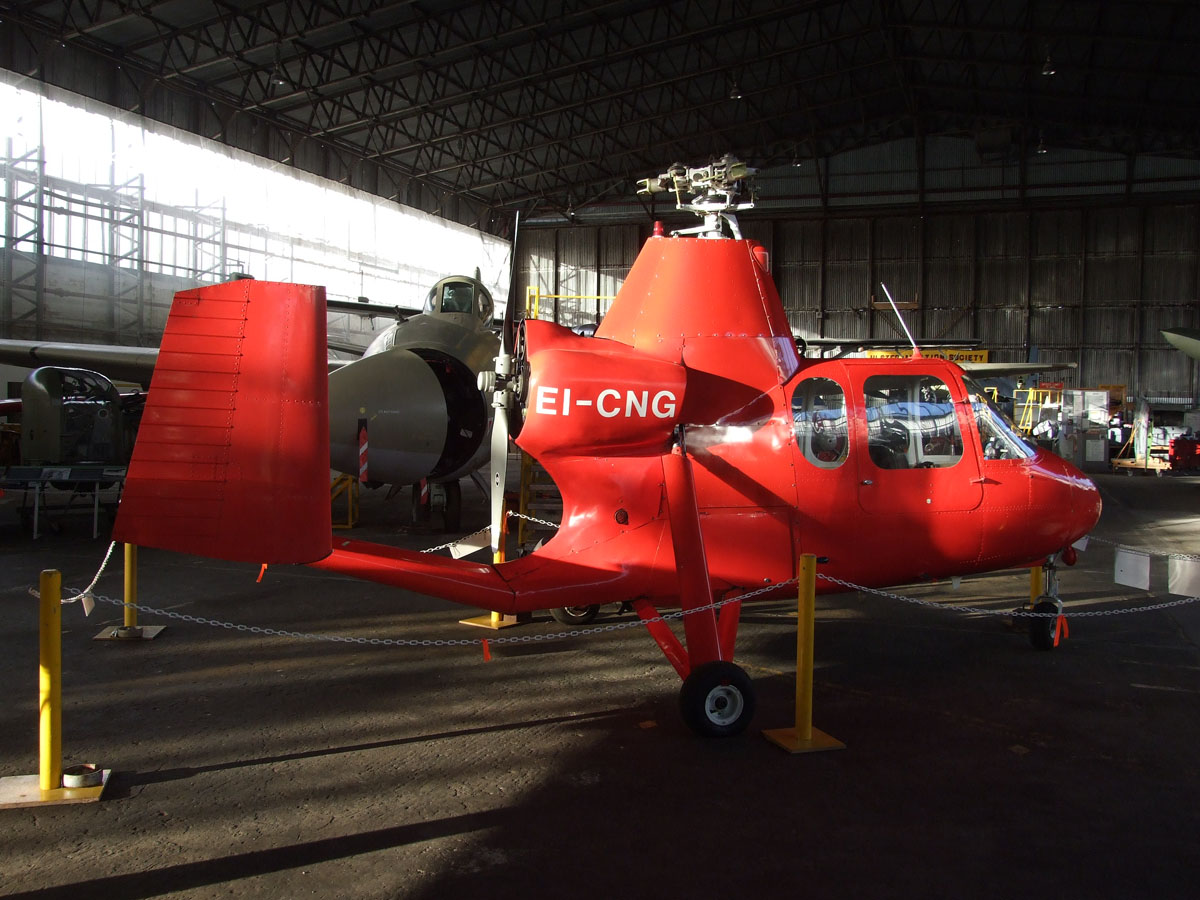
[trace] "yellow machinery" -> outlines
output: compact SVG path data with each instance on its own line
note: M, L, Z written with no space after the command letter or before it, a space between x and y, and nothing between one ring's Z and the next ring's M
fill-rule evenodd
M527 318L539 319L541 302L545 300L556 301L596 301L596 308L593 314L597 323L602 317L601 302L614 300L614 295L575 295L543 293L540 288L535 285L531 285L526 288L525 313ZM553 321L558 321L560 309L556 304L556 314ZM575 309L582 317L583 311L580 303Z
M1014 401L1015 424L1023 435L1030 435L1039 422L1041 410L1048 408L1061 409L1062 389L1019 388L1013 391Z
M359 515L359 494L360 486L356 477L346 474L341 474L331 483L331 504L335 503L339 497L344 495L346 499L346 518L344 523L335 521L332 527L336 529L350 529L356 525Z

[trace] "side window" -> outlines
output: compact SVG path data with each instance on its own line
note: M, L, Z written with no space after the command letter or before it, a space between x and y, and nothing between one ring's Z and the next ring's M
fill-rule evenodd
M864 384L864 398L868 430L868 451L873 464L882 469L951 467L962 458L962 441L952 396L946 384L932 375L883 375L868 377Z
M844 462L847 456L849 443L844 392L838 383L830 379L816 377L802 380L795 389L792 400L792 412L797 443L803 457L814 465L823 468L836 468Z
M479 318L485 322L490 321L493 313L493 303L490 294L486 291L481 291L480 293L477 313Z
M991 401L986 392L968 378L965 382L978 427L985 460L1000 459L1024 459L1034 455L1034 449L1020 437L1008 417Z

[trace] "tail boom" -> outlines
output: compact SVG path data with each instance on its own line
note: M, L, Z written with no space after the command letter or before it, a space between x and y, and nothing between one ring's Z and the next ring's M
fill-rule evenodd
M364 541L337 540L329 556L308 565L316 569L401 588L484 609L507 613L515 612L515 593L495 566L396 548Z

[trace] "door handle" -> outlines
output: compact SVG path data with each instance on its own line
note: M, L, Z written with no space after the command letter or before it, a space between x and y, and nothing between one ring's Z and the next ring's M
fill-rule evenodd
M870 479L865 479L861 481L861 484L865 486L869 486L873 485L874 482Z

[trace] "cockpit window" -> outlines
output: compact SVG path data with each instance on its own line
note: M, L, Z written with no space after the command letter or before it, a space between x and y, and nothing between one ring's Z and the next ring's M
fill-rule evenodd
M947 385L935 376L913 374L909 375L881 375L868 377L864 384L864 400L868 432L868 454L878 468L886 469L951 467L962 458L963 446L952 395Z
M964 379L978 427L985 460L1002 459L1023 459L1034 456L1034 449L1020 437L1009 419L992 401L986 392L969 378Z
M817 467L835 468L841 465L847 457L849 443L844 392L839 384L831 379L815 377L805 379L797 385L792 397L792 412L797 443L804 458Z
M444 284L442 291L441 312L446 313L471 313L473 308L473 286L467 283L459 282Z

